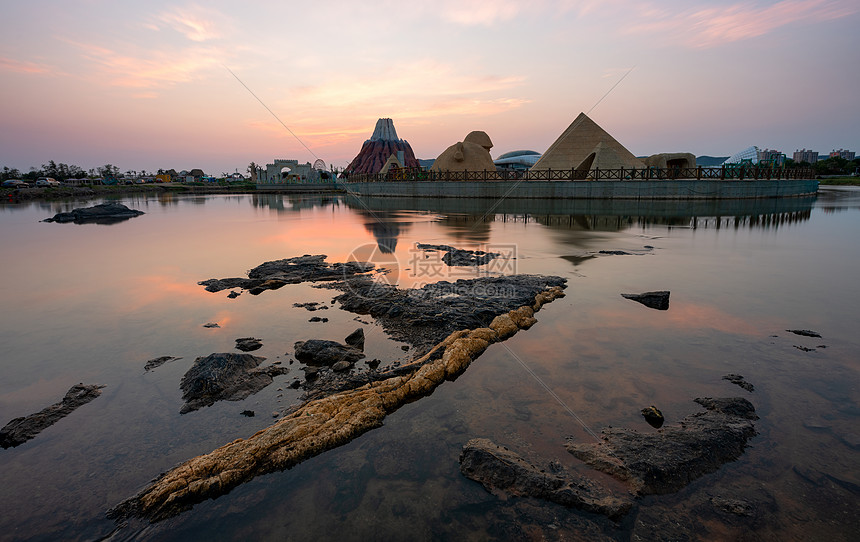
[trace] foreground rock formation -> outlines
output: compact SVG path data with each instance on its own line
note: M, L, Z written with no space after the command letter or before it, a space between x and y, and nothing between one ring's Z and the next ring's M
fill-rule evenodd
M272 383L274 377L286 373L288 369L278 366L258 367L266 358L247 354L225 353L214 353L207 356L197 358L192 366L183 377L180 385L185 403L179 413L184 414L215 403L221 400L239 401L255 393Z
M460 457L461 471L465 476L480 483L489 491L507 495L532 497L604 515L617 521L631 510L633 497L676 492L703 475L716 471L723 464L737 459L744 451L748 439L755 435L754 422L757 418L753 405L743 398L701 398L694 400L708 410L687 417L677 424L663 428L655 433L644 434L628 429L611 427L603 430L602 442L582 444L570 443L566 446L570 453L593 468L611 475L627 485L629 492L617 496L594 480L568 471L556 462L550 463L548 472L529 463L510 450L500 447L485 439L472 439L466 444Z
M364 276L330 285L344 292L334 299L340 303L343 309L360 314L370 314L394 340L405 342L423 353L456 330L487 327L491 321L499 315L525 305L531 305L536 295L548 288L563 287L567 280L561 277L526 274L458 280L454 282L442 281L414 289L402 289L372 281Z
M226 289L237 288L248 290L251 294L256 295L264 291L277 289L285 285L311 281L334 281L343 280L370 272L375 268L374 264L365 262L325 263L326 255L306 255L284 259L266 262L248 271L248 278L239 278L209 279L197 283L210 292L218 292Z
M44 222L51 222L66 223L70 222L81 223L92 223L109 224L123 221L144 214L142 211L131 209L124 205L119 203L103 203L92 207L75 209L69 212L59 213L53 217L44 220Z
M43 430L52 425L72 412L79 407L93 400L101 394L101 390L105 386L77 384L71 387L60 402L50 406L37 413L24 417L15 418L8 423L0 430L0 444L4 449L17 446L31 439Z
M568 474L561 466L554 467L555 472L548 472L531 464L510 450L501 447L486 439L472 439L464 447L460 457L460 468L463 475L482 484L486 489L494 493L502 492L508 495L534 497L566 506L604 515L612 519L618 519L627 513L632 507L632 500L628 497L616 497L598 483Z
M427 353L409 364L409 372L308 402L274 424L246 439L238 439L207 454L191 459L163 474L138 494L109 511L108 516L118 519L135 516L155 521L172 516L208 498L214 498L259 475L288 468L327 450L344 444L369 430L381 425L385 416L406 403L427 395L445 380L456 377L491 344L505 339L535 323L534 313L547 303L565 294L560 286L547 286L526 304L497 316L485 327L455 331L438 343Z
M567 448L569 452L592 467L628 483L635 495L665 494L677 491L699 477L715 471L723 464L737 459L743 452L749 439L755 435L754 420L758 419L752 404L744 398L699 398L694 400L708 410L684 418L680 423L666 427L654 433L644 434L625 428L607 428L602 431L603 442L582 444L568 443Z

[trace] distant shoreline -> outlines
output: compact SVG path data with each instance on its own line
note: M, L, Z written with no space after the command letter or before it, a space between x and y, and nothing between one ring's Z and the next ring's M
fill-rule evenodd
M38 188L10 189L4 188L1 193L3 202L16 201L43 200L86 198L117 195L140 194L237 194L257 192L254 184L217 185L219 184L193 185L174 183L160 183L158 184L109 185L98 185L77 187L69 186Z

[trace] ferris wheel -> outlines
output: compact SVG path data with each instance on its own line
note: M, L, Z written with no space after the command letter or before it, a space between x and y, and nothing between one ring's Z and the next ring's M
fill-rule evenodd
M313 165L313 169L322 171L326 170L326 166L325 162L321 159L317 159L314 163Z

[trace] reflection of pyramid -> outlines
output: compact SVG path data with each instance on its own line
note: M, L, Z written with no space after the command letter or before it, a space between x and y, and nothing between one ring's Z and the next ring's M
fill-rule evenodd
M584 170L598 168L602 169L633 168L644 168L644 164L622 145L598 125L582 112L549 148L531 169L536 170L542 169L567 170L573 169Z

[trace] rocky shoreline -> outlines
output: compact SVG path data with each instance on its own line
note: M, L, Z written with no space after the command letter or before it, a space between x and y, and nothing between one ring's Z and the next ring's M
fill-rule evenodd
M110 510L107 515L118 520L135 517L157 521L173 516L204 500L222 495L259 475L289 468L324 451L344 444L369 430L380 426L385 417L407 403L429 394L444 381L454 379L491 344L502 341L535 323L534 313L544 305L565 294L561 286L547 286L531 298L529 303L496 316L487 326L453 332L419 358L408 364L409 370L406 374L393 376L344 391L308 401L274 424L246 439L238 439L207 454L191 459L164 473L139 493Z
M228 193L233 194L256 193L255 187L249 185L235 186L202 186L168 183L158 184L111 185L110 186L100 185L76 187L72 186L50 187L39 187L16 189L6 188L0 189L0 200L8 202L16 202L36 200L47 200L89 198L114 195L180 193L207 194L221 194Z

